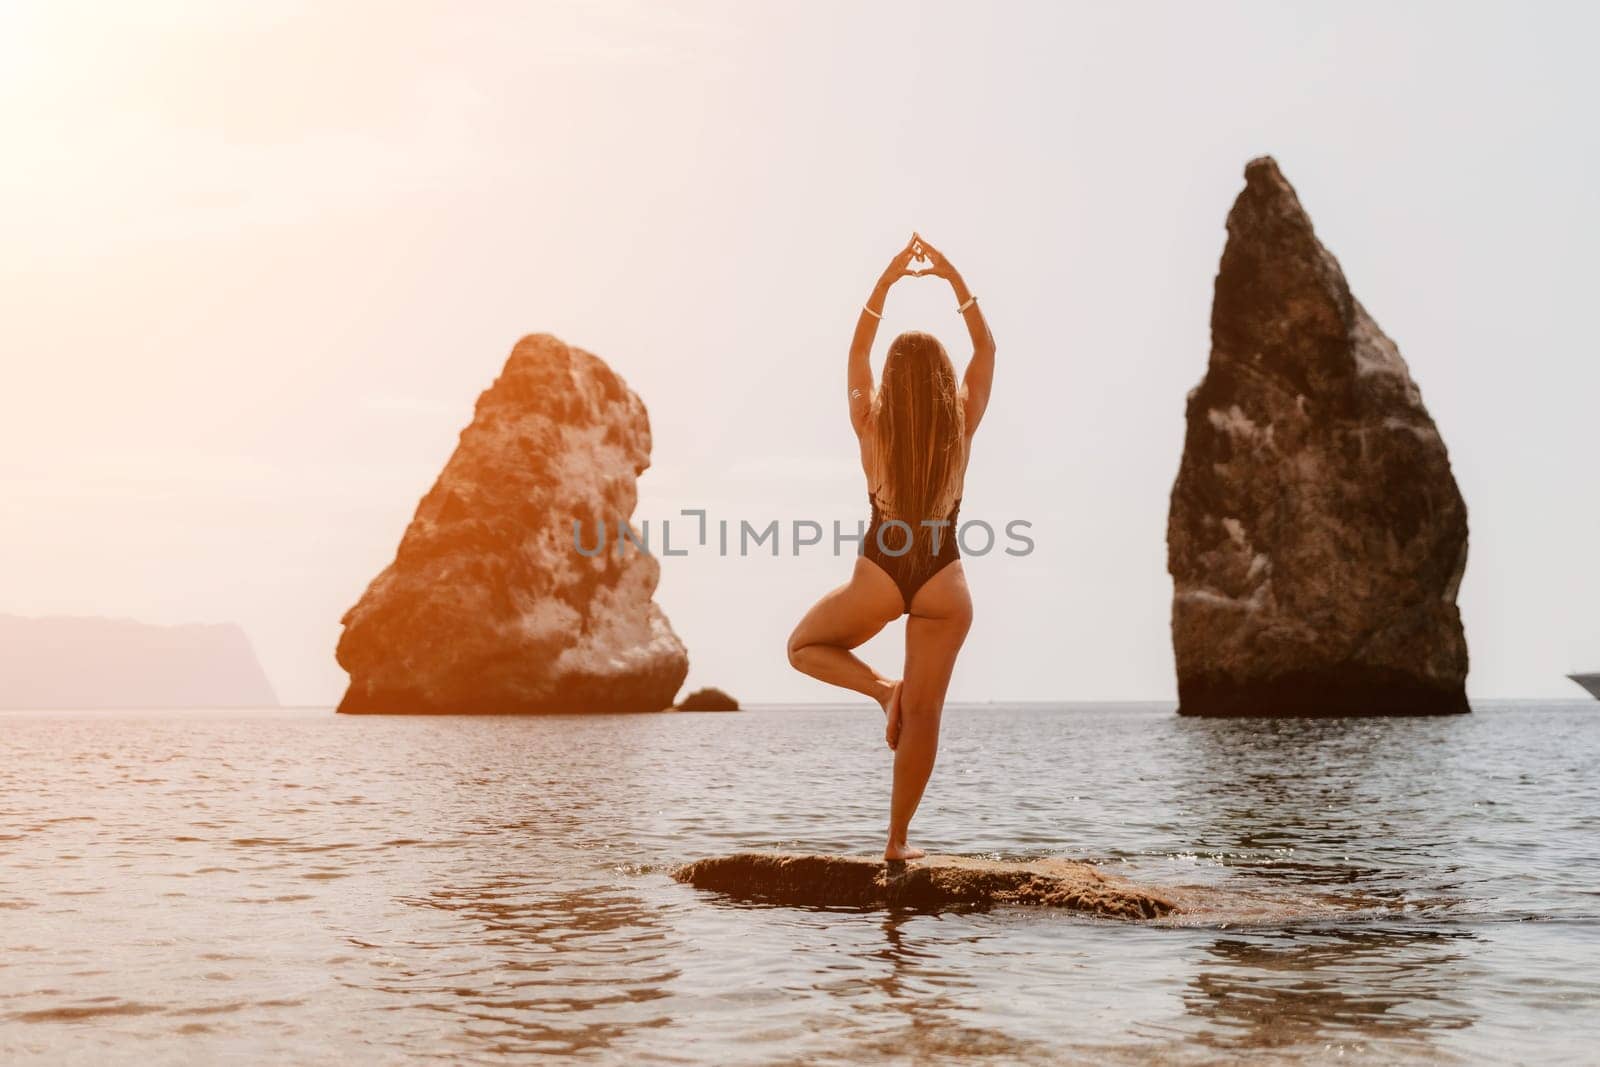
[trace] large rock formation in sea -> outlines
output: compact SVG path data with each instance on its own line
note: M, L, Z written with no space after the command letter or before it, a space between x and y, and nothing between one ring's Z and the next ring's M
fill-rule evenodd
M668 707L687 673L687 652L652 597L660 574L657 559L631 546L617 552L618 523L626 524L637 502L637 477L648 467L652 436L643 403L603 361L546 333L519 340L499 377L477 400L474 418L405 532L393 561L345 615L336 657L352 678L338 711L363 713L520 713L658 711ZM601 522L609 544L595 553Z
M276 707L279 702L244 630L232 623L160 625L126 619L62 616L29 618L0 614L0 708L109 708Z
M1467 556L1467 516L1443 442L1396 347L1351 293L1336 259L1320 243L1295 193L1270 157L1249 163L1244 187L1227 219L1228 239L1215 285L1210 360L1204 379L1188 397L1186 441L1170 504L1168 568L1175 581L1172 624L1181 714L1424 714L1465 712L1468 657L1456 597Z

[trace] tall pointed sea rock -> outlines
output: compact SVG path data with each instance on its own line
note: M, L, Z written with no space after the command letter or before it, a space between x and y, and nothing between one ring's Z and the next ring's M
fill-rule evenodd
M584 547L592 550L601 521L613 546L619 523L629 520L637 501L636 477L649 466L651 431L643 403L603 361L548 334L536 334L518 342L498 379L478 398L474 417L433 487L421 501L392 562L345 615L336 657L352 678L338 711L378 713L524 713L664 710L687 674L687 651L652 598L659 576L658 561L632 548L586 555L578 551L573 524L581 521Z
M1310 220L1272 158L1249 163L1245 185L1227 220L1228 238L1215 284L1210 361L1204 379L1188 397L1186 445L1171 497L1168 568L1175 582L1172 623L1181 713L1195 715L1356 714L1437 714L1469 711L1463 687L1469 658L1455 599L1467 558L1467 516L1443 442L1396 347L1351 294L1338 263L1317 239Z

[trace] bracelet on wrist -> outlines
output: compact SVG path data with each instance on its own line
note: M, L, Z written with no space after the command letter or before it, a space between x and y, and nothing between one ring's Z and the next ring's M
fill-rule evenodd
M873 310L870 305L864 304L862 308L863 312L870 315L876 319L881 320L882 318L882 313L878 311Z
M967 301L958 306L958 314L963 314L968 310L976 305L977 299L977 295L971 295Z

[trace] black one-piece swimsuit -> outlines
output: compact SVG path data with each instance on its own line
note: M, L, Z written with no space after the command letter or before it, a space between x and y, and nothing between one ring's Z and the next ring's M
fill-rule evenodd
M909 611L912 600L918 590L937 573L961 557L956 534L960 499L955 501L942 526L925 526L908 522L885 529L883 524L897 520L887 517L875 494L869 491L871 516L863 541L862 554L885 571L895 582L903 598L903 614ZM919 563L913 560L907 533L908 528L918 539L931 538L930 547L934 550Z

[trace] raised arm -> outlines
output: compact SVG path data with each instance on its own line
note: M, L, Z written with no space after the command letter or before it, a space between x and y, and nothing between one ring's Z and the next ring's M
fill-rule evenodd
M852 426L858 436L864 431L871 408L874 387L870 362L870 353L889 289L898 279L916 274L908 268L916 252L918 239L916 234L893 259L875 284L871 294L861 310L852 340L848 359L847 382L850 415Z
M918 250L929 259L931 265L916 274L932 274L946 279L951 285L973 346L973 353L965 372L961 392L963 402L966 432L969 437L974 433L986 410L992 386L995 362L995 343L981 309L961 275L944 256L925 241L919 239Z

